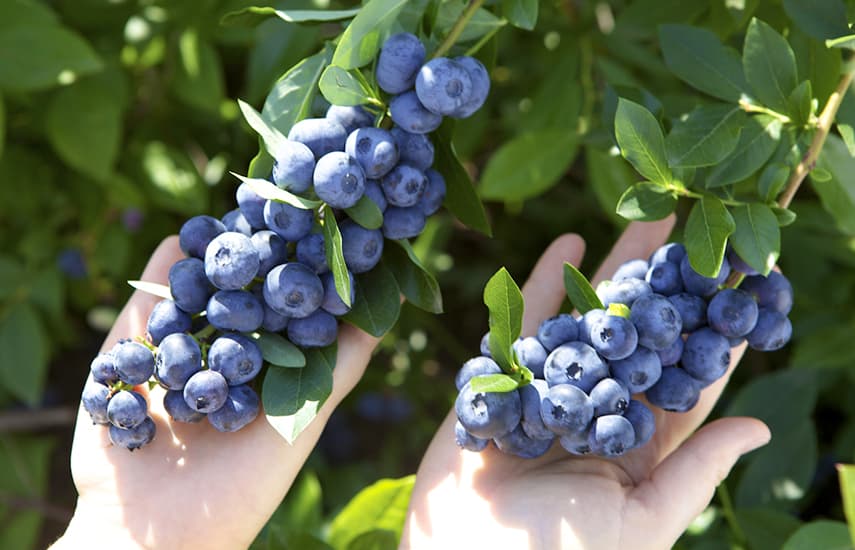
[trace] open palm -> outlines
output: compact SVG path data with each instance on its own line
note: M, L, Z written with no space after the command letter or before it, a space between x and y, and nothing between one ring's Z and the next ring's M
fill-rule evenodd
M378 340L348 325L342 325L338 342L338 359L334 374L333 391L317 417L292 445L288 444L263 416L236 433L219 433L207 422L192 424L172 423L162 405L164 390L158 387L146 394L157 428L157 435L152 443L133 453L111 445L105 426L93 425L87 413L81 408L78 415L71 457L72 474L79 494L75 515L65 535L54 548L126 548L191 549L244 548L248 546L281 501L317 441L332 410L354 386L364 371ZM119 338L144 334L147 317L158 298L137 291L123 310L102 348L109 349ZM153 255L142 277L146 280L165 284L170 266L182 257L176 237L165 240Z
M617 459L572 456L557 444L538 459L523 459L502 453L491 445L480 454L459 450L454 441L455 412L449 414L435 436L419 468L402 541L402 548L564 548L617 549L670 548L694 517L708 504L716 486L727 474L739 456L769 441L768 428L755 418L729 418L715 421L693 434L712 409L745 347L734 350L729 374L703 391L699 403L689 413L670 413L654 408L657 431L649 443ZM526 306L523 335L534 334L540 321L556 314L563 299L562 262L580 265L585 243L577 236L569 235L556 240L544 253L523 288ZM593 279L596 284L626 260L647 256L665 241L673 226L673 218L658 223L631 223Z

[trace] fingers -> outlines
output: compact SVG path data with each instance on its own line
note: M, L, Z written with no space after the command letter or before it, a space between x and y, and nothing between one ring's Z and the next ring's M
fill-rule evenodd
M743 417L732 417L718 420L707 425L686 441L654 470L649 479L638 485L630 495L630 505L640 507L644 514L627 513L626 517L648 516L656 519L657 528L670 544L676 540L689 524L709 504L716 488L727 475L740 456L768 443L770 436L769 428L758 419ZM649 523L627 526L628 530L635 529L638 534L649 532Z
M673 214L664 219L654 222L631 222L624 231L592 279L592 283L595 287L601 281L609 278L621 264L629 260L640 258L646 259L660 246L666 242L673 228L676 219Z
M582 238L574 234L565 234L554 240L541 256L532 271L522 289L525 302L525 309L523 323L523 336L535 334L539 323L543 320L556 314L565 296L563 281L563 262L568 262L575 266L580 265L585 249L585 244Z

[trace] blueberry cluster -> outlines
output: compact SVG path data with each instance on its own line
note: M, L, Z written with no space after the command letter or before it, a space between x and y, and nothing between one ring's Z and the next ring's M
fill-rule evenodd
M613 457L645 444L655 431L654 415L649 405L675 412L687 412L698 402L700 390L724 376L731 362L731 348L747 342L749 347L763 351L779 350L790 339L792 328L787 316L793 304L792 286L782 274L773 271L767 278L756 273L731 252L716 279L702 276L691 267L684 246L673 242L658 249L648 260L632 260L620 266L610 281L599 284L596 293L606 309L592 309L578 319L565 313L542 322L536 336L517 340L513 347L518 363L533 372L533 382L507 393L479 393L472 390L470 380L479 375L503 373L499 365L491 359L488 334L481 342L481 355L466 362L456 376L456 441L461 448L481 452L491 440L501 450L527 459L543 455L557 438L566 451L576 455L592 454ZM731 273L731 265L746 276L739 288L721 288ZM631 397L643 393L647 403Z

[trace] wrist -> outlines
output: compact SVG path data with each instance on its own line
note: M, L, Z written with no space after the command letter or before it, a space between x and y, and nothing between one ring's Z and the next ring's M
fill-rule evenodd
M71 550L85 547L90 549L107 548L119 548L133 550L146 548L144 541L135 540L120 518L110 518L111 514L104 511L100 513L85 506L78 500L74 514L64 534L50 546L48 550Z

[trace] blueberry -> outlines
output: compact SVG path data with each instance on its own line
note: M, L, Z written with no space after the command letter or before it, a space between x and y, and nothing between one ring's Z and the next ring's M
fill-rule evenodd
M733 249L729 249L727 253L727 257L732 269L733 270L746 275L751 276L759 275L759 272L747 264Z
M708 322L713 329L727 338L736 338L747 335L756 325L758 314L758 307L752 295L742 290L727 288L717 293L710 301L707 312Z
M719 286L724 283L730 272L729 262L724 258L718 277L712 278L706 277L697 273L691 266L688 255L685 255L680 262L680 272L685 290L687 292L698 296L707 297L711 296L717 292Z
M304 144L309 148L317 160L331 152L344 150L347 133L342 125L335 121L325 118L309 118L297 122L291 129L288 135L288 139Z
M339 226L342 239L343 254L347 267L352 273L357 274L369 271L380 261L384 246L383 233L379 230L372 230L364 228L348 219Z
M350 154L340 151L332 151L319 159L314 172L314 183L315 191L319 198L332 207L344 209L355 205L364 193L366 175L358 162Z
M185 258L172 265L169 270L168 279L171 292L176 305L187 313L194 314L202 312L205 308L209 298L214 290L205 272L205 266L202 260L195 258Z
M332 272L328 272L320 276L324 289L324 296L320 307L324 310L333 315L338 316L344 315L350 311L351 306L346 305L337 292L335 285L335 279ZM353 275L348 270L348 275L350 282L350 303L353 304L356 297L355 281Z
M374 125L374 116L370 113L360 106L345 106L331 105L326 112L325 117L340 124L345 130L348 135L358 128L370 126Z
M479 356L466 361L456 375L455 380L456 389L460 390L475 376L491 374L500 374L503 372L499 365L489 357L483 356Z
M467 383L461 390L455 402L455 409L458 419L467 431L478 438L493 438L506 434L516 427L521 417L521 406L519 393L515 391L500 393L491 392L485 393L477 393L472 391L471 384Z
M117 375L121 381L131 385L139 385L149 380L153 373L155 363L154 356L150 350L145 346L139 343L131 341L125 341L114 347L111 352L113 356Z
M289 323L287 329L288 339L295 344L304 348L323 347L333 344L336 340L338 332L338 325L335 317L332 314L320 309L306 317L293 319Z
M99 383L104 384L112 384L118 380L118 375L114 358L110 353L99 353L90 364L90 368L94 380Z
M731 358L730 344L727 338L709 328L705 327L689 335L685 343L681 363L685 371L704 386L708 385L722 377L729 367Z
M234 432L249 424L258 416L260 408L260 401L256 393L248 385L229 386L227 398L222 407L208 415L208 420L213 427L221 432Z
M182 226L179 232L179 245L182 251L188 256L203 259L208 245L215 237L226 231L225 225L219 220L210 216L204 215L189 218Z
M684 340L681 338L677 338L672 345L662 350L655 351L660 361L663 366L670 366L678 363L682 355L684 348Z
M686 292L667 297L679 314L682 321L682 331L685 333L690 333L706 325L707 319L707 302L701 297Z
M248 237L252 235L253 229L249 222L239 209L233 209L225 214L222 219L222 222L227 232L239 233Z
M525 337L514 342L513 348L521 365L525 366L533 373L536 378L543 378L544 364L546 360L547 354L546 350L535 337Z
M558 435L568 435L575 434L586 431L594 415L594 406L592 401L584 391L574 385L566 384L558 384L550 387L546 395L541 402L541 415L545 425L553 432Z
M685 412L693 408L699 399L700 384L684 370L678 367L669 366L663 368L659 381L645 392L645 396L651 404L667 411L678 412Z
M395 240L413 238L417 237L424 229L426 223L426 219L421 209L417 206L403 208L401 207L390 206L384 214L384 222L382 228L383 234L386 238Z
M489 358L493 358L489 346L489 340L490 332L486 332L482 337L479 343L479 350L482 355Z
M430 140L425 134L408 132L397 126L392 128L391 133L397 145L399 153L399 162L409 165L419 170L425 171L433 165L435 152L434 146Z
M793 304L793 289L787 278L778 272L773 271L766 277L758 276L746 278L741 285L741 289L752 294L757 300L759 307L772 309L786 315L791 311Z
M272 231L266 230L262 230L253 234L251 238L252 243L258 254L259 260L259 268L257 274L258 277L265 277L273 267L285 263L288 258L288 245L287 241L277 234Z
M465 69L472 83L472 90L468 101L451 115L456 118L466 118L472 115L483 105L487 98L490 88L490 78L486 69L482 63L473 57L467 56L463 56L454 59L458 64Z
M638 343L655 351L667 348L680 336L682 328L682 321L678 311L666 297L660 295L652 294L640 298L634 302L631 310L630 319L637 329L638 335Z
M649 283L641 279L630 278L619 281L604 281L598 285L596 292L601 301L606 307L612 303L619 303L631 307L638 298L649 295L653 293L652 289Z
M162 300L156 304L148 318L146 330L150 337L153 344L157 345L169 334L185 332L191 330L192 320L190 315L178 307L174 301L170 300Z
M308 316L318 309L323 301L324 289L320 278L305 265L296 262L292 262L273 268L265 279L263 293L264 299L270 307L281 314L294 318L303 318Z
M217 291L209 301L207 308L207 318L209 323L220 330L227 331L250 332L256 330L261 326L264 316L263 308L259 300L250 292L242 290Z
M554 437L547 439L534 439L528 436L519 424L514 429L507 433L492 439L497 448L502 452L523 458L536 458L545 454L550 448L554 440Z
M113 445L133 451L149 443L155 438L156 428L154 421L148 416L144 421L134 428L129 430L124 429L111 425L108 432L109 437Z
M761 351L772 351L780 349L790 340L792 333L792 326L786 315L774 309L762 307L759 311L757 323L755 327L747 336L748 345L753 349Z
M571 342L560 346L551 352L547 357L544 367L545 380L552 386L563 384L570 384L578 387L585 392L589 391L602 379L608 376L608 367L593 348L581 342Z
M519 390L521 402L521 418L520 425L525 434L532 439L553 439L555 434L545 425L541 413L541 405L542 401L547 395L549 388L548 384L544 380L535 378L530 384L520 387Z
M323 234L319 233L311 233L298 241L296 247L296 257L298 261L311 269L317 274L321 274L329 270L329 268L326 257L325 243Z
M314 221L314 211L306 209L299 208L283 202L269 200L265 205L264 210L264 217L268 228L286 241L298 241L308 235L311 231Z
M315 165L315 156L312 150L306 145L297 141L286 140L279 148L272 169L272 180L278 186L293 193L303 193L309 190L312 184Z
M644 279L650 267L647 261L642 259L633 259L625 262L619 266L611 278L612 282L618 282L627 279Z
M182 390L169 390L165 392L163 402L164 408L172 419L179 422L190 423L195 423L201 421L206 415L197 411L188 406L184 398Z
M451 115L462 109L469 101L472 95L472 80L467 70L455 61L444 57L439 57L430 60L420 68L416 78L415 88L418 99L427 110L440 115Z
M643 392L657 382L661 374L662 366L658 353L640 345L633 354L623 359L610 362L610 369L613 377L627 387L631 394Z
M622 455L633 447L636 437L631 423L621 415L606 415L598 418L594 421L588 436L588 442L593 453L601 456L614 457Z
M375 77L380 88L386 92L392 94L400 93L412 88L415 84L416 76L425 59L426 54L424 45L415 35L408 33L399 33L389 37L382 46L376 64Z
M229 385L236 385L246 383L254 379L261 370L263 363L262 352L254 340L244 335L231 333L222 335L215 340L208 351L208 365L211 370L216 371L223 375Z
M205 256L205 272L208 278L214 286L222 290L237 290L249 284L257 274L260 262L258 253L249 237L236 232L226 232L215 238L208 246Z
M430 133L438 128L442 121L442 116L434 113L426 109L420 102L415 91L408 91L392 98L389 104L389 111L393 121L404 130L411 133L422 134Z
M561 344L577 340L578 336L578 322L572 315L566 314L560 314L556 316L545 320L538 327L537 337L540 342L547 351L550 352Z
M375 179L381 177L390 171L400 159L395 139L389 131L381 128L363 127L355 130L348 135L345 146L345 152L357 161L363 170L365 177Z
M635 436L634 447L640 447L646 444L652 437L655 432L655 417L650 408L640 401L636 400L631 400L623 415L632 425Z
M184 400L189 407L199 412L208 414L219 409L226 401L229 391L228 383L222 374L216 371L208 369L197 372L188 380L183 389Z
M649 260L650 267L659 263L669 262L679 265L682 260L686 255L686 250L684 245L680 243L669 243L662 246L653 253Z
M446 183L444 177L438 172L431 169L425 170L426 184L423 195L418 204L424 215L428 216L432 215L438 211L442 205L446 195Z
M236 201L243 216L254 230L265 228L265 222L263 212L266 200L255 192L247 183L241 183L236 190Z
M107 406L107 415L110 423L117 427L125 429L133 429L144 421L147 417L147 404L144 397L137 392L122 390L115 393L109 400Z
M616 360L625 358L632 354L637 347L639 338L635 327L629 319L616 315L607 314L601 317L593 323L589 336L593 347L600 355L609 360Z
M88 270L85 259L81 251L76 248L67 248L59 252L56 262L58 269L71 279L82 279L87 276Z
M456 420L454 429L455 433L455 443L462 449L473 452L480 452L484 450L491 440L488 439L478 438L468 433L460 422Z
M377 180L369 179L365 181L365 188L364 195L368 197L378 208L382 214L387 208L388 202L380 184Z
M588 431L583 431L583 432L566 435L564 435L559 438L559 442L563 448L572 454L582 456L591 454L591 448L588 442Z
M591 345L590 335L593 324L606 314L605 310L599 309L592 309L585 313L582 317L578 319L578 340L587 344Z
M155 375L160 384L170 390L181 390L189 378L202 368L202 358L199 344L188 334L173 334L168 336L162 341L157 353L155 365Z
M664 262L652 265L644 277L651 287L654 293L669 296L683 292L683 286L679 265L671 262Z
M423 172L411 166L404 164L399 164L390 172L383 177L380 183L389 205L392 206L407 207L416 205L424 194L427 183L427 178Z
M272 332L280 332L285 330L291 318L272 309L263 298L263 294L262 294L259 301L261 302L264 310L264 315L262 323L262 327L265 331ZM262 292L262 287L256 287Z
M110 394L110 389L104 384L90 380L85 385L82 394L81 400L84 408L90 416L94 424L106 424L110 422L107 414L108 398Z

